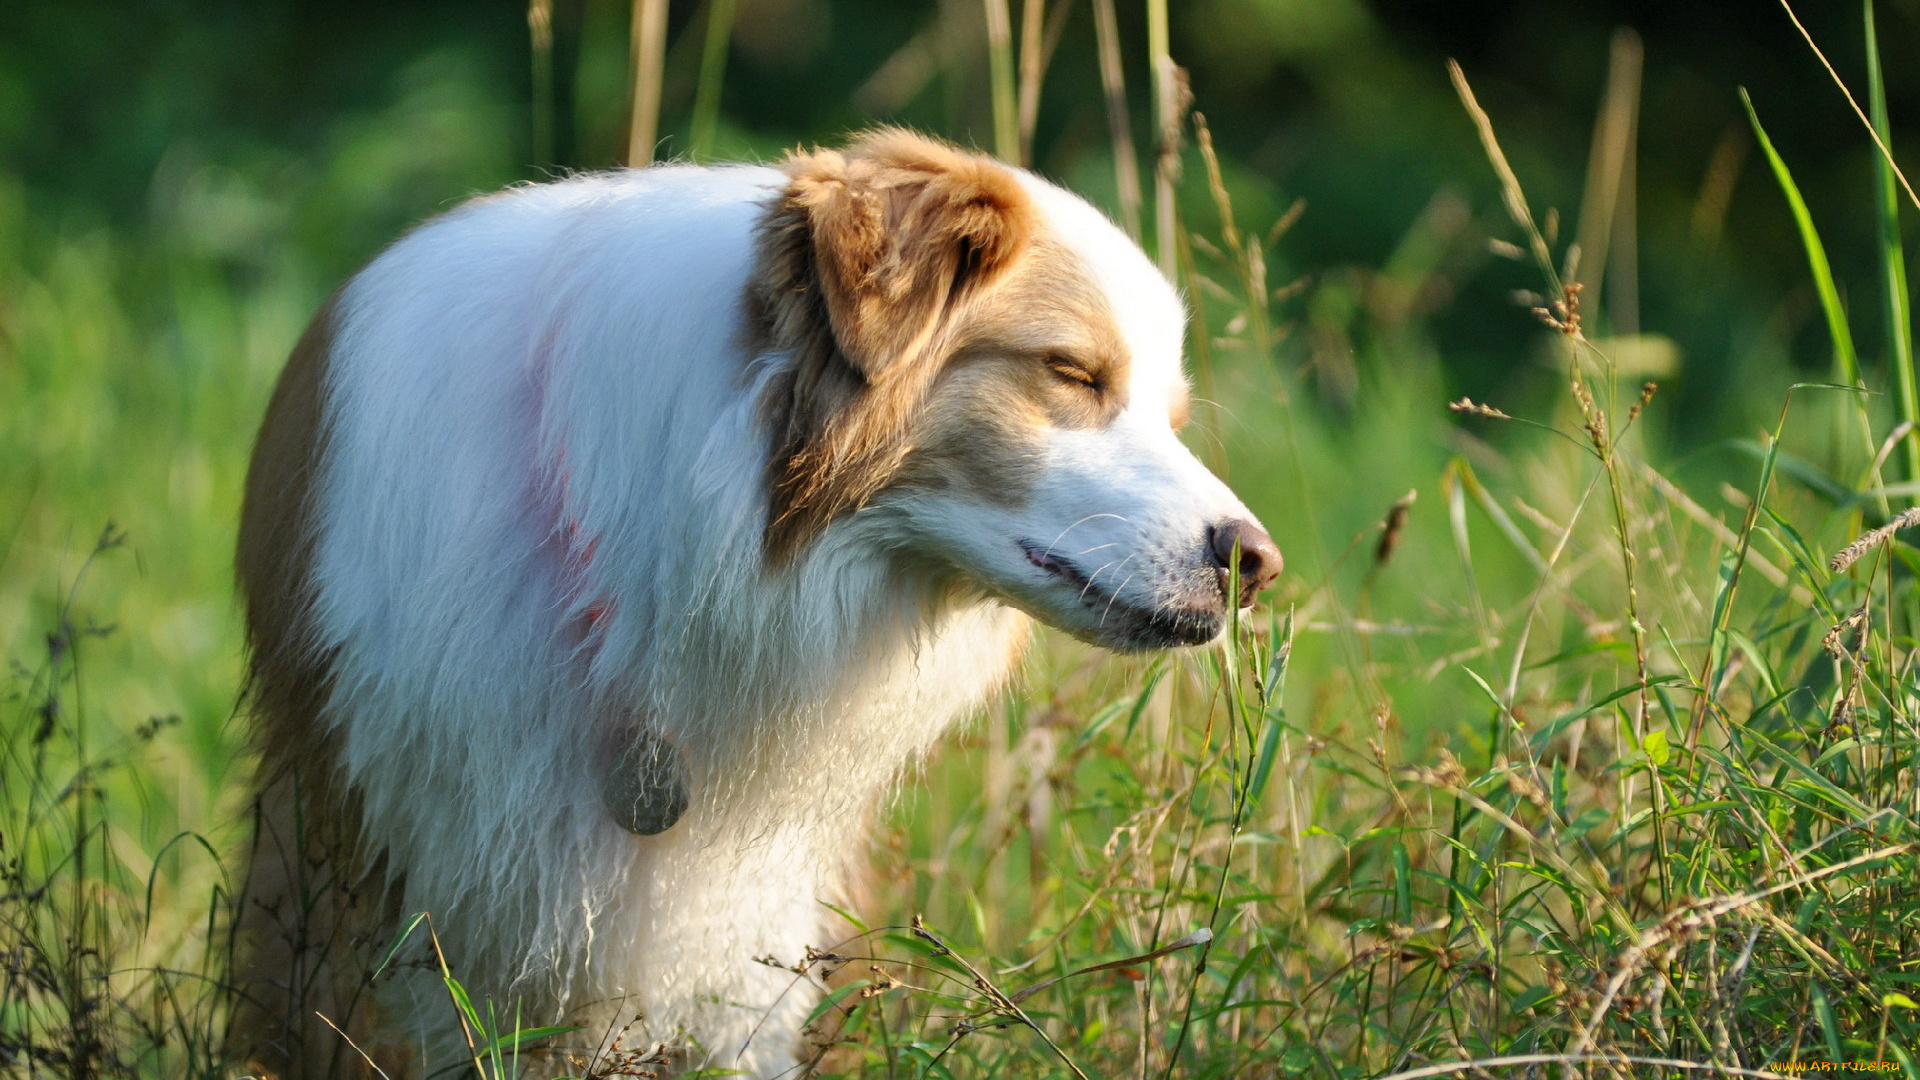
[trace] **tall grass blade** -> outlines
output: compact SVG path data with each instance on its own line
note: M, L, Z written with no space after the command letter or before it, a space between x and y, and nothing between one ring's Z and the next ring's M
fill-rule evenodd
M1800 389L1835 389L1860 393L1859 388L1816 383L1793 385L1789 387L1763 458L1760 474L1738 535L1738 543L1720 570L1721 580L1708 626L1708 650L1697 679L1700 690L1689 724L1686 746L1691 750L1695 747L1709 709L1712 690L1719 682L1734 598L1744 568L1748 562L1761 508L1769 495L1776 470L1782 459L1781 444L1794 393Z
M1287 721L1284 700L1285 687L1294 638L1294 613L1289 611L1282 629L1275 632L1273 656L1266 677L1266 710L1265 724L1249 775L1246 800L1249 811L1258 806L1275 764Z
M1019 64L1018 115L1021 164L1028 167L1033 165L1033 142L1045 76L1063 36L1074 5L1072 0L1059 0L1049 15L1045 0L1024 0Z
M632 12L630 65L632 76L632 107L626 161L630 167L642 167L652 162L658 137L666 41L667 0L633 0Z
M1174 194L1180 175L1179 141L1184 106L1181 74L1173 63L1170 52L1170 33L1166 0L1147 0L1149 51L1158 143L1155 178L1156 254L1162 272L1171 280L1177 278L1178 266L1177 210Z
M428 919L428 912L417 912L410 916L401 926L380 960L373 968L369 977L376 978L382 973L420 925Z
M1810 987L1811 994L1815 1015L1825 1042L1824 1048L1830 1060L1838 1062L1846 1059L1846 1055L1842 1048L1842 1040L1830 999L1821 987L1816 983Z
M734 26L737 0L711 0L691 124L691 156L697 161L710 159L718 121L726 62Z
M1137 154L1131 128L1114 0L1093 0L1098 52L1114 164L1121 225L1134 240L1140 240L1140 214L1142 201Z
M517 1024L513 1028L496 1033L486 1049L490 1054L505 1051L517 1052L541 1040L581 1030L581 1025L551 1025L531 1027L522 1027Z
M1009 0L984 0L988 41L995 153L1001 160L1016 164L1020 163L1020 147L1010 7Z
M1899 415L1903 421L1920 425L1920 404L1916 398L1910 299L1900 228L1898 192L1892 166L1887 156L1875 156L1875 203L1880 233L1879 250L1883 280L1889 349ZM1890 151L1891 133L1872 0L1862 0L1872 124L1883 147ZM1920 480L1920 440L1911 432L1902 440L1907 479Z
M1860 378L1857 354L1824 247L1807 206L1786 164L1771 142L1746 91L1742 87L1740 97L1758 141L1787 200L1808 258L1810 268L1834 346L1836 363L1840 381L1857 386Z
M1041 88L1047 63L1046 0L1022 0L1022 24L1019 47L1019 73L1017 103L1017 123L1020 166L1029 167L1033 164L1033 136L1037 121ZM1065 14L1071 0L1062 0L1055 14Z
M1529 252L1548 281L1551 294L1556 297L1565 292L1545 237L1536 224L1518 178L1496 138L1490 117L1480 105L1458 62L1450 59L1448 63L1449 74L1457 93L1475 125L1484 149L1501 183L1503 202L1510 216L1526 235Z
M1637 124L1644 50L1638 36L1624 27L1614 35L1607 84L1599 117L1595 125L1577 233L1581 264L1577 273L1585 288L1581 302L1591 310L1601 310L1612 239L1624 228L1631 229L1633 142ZM1620 319L1612 319L1616 333L1632 333L1632 328L1621 324L1638 321L1635 314L1623 306ZM1616 261L1624 263L1629 253L1618 251Z
M1246 299L1241 310L1248 320L1248 334L1257 353L1264 355L1274 342L1269 320L1269 293L1260 238L1241 233L1236 222L1231 199L1204 115L1195 110L1193 117L1195 136L1208 179L1210 193L1221 220L1221 238L1231 256ZM1206 392L1212 396L1211 370L1203 373L1207 380Z
M1757 484L1738 535L1738 545L1723 557L1719 573L1720 582L1717 589L1708 626L1708 646L1697 680L1700 689L1689 721L1686 745L1690 750L1696 746L1710 707L1712 696L1725 653L1727 631L1733 608L1733 602L1758 519L1759 510L1769 494L1793 392L1789 389L1765 455Z
M554 114L552 0L530 0L527 14L531 43L531 108L533 165L537 168L545 168L553 164L554 146Z
M1781 4L1798 32L1820 61L1832 80L1839 89L1875 144L1880 156L1889 166L1900 185L1916 208L1920 208L1920 194L1916 193L1897 163L1893 161L1890 149L1873 123L1862 109L1846 85L1792 8L1788 0L1781 0Z

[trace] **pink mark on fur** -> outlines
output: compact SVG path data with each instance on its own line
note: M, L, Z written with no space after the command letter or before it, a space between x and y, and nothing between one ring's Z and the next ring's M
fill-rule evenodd
M571 509L570 473L566 463L564 446L555 449L551 460L544 460L539 438L553 365L556 333L564 319L556 318L546 327L531 353L528 369L526 398L532 435L529 500L543 560L554 573L559 611L578 613L571 628L579 645L592 649L615 605L612 597L592 595L596 589L591 570L599 538L587 533Z

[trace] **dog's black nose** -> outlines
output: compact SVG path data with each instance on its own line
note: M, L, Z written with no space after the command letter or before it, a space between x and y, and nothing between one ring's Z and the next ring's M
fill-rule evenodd
M1282 554L1270 536L1251 521L1235 519L1215 524L1209 530L1209 554L1214 565L1222 571L1222 585L1224 589L1227 576L1224 572L1233 565L1234 555L1237 546L1240 580L1240 607L1250 605L1255 594L1272 584L1278 578L1283 566Z

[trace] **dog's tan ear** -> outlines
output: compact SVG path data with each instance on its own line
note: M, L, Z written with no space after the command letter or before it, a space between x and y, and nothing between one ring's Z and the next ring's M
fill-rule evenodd
M870 382L883 381L895 369L920 356L938 335L943 319L967 296L989 286L1017 261L1029 242L1034 214L1030 198L1007 168L904 131L886 130L870 135L844 152L820 151L790 158L787 203L805 214L815 279L835 338L846 361Z
M775 447L768 469L767 555L776 565L796 551L838 514L857 509L889 481L910 448L910 420L940 367L937 361L967 309L1020 261L1035 231L1038 211L1014 174L1003 166L903 131L883 130L842 151L799 153L786 162L789 184L761 227L759 264L748 296L764 347L786 353L789 363L767 386L761 408Z

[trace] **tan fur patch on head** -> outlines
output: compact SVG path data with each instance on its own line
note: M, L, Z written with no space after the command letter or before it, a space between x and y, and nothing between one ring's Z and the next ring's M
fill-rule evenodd
M908 449L906 430L966 314L1022 260L1037 226L1037 211L1014 174L1004 166L904 131L887 129L869 135L845 150L795 154L784 166L792 180L762 227L760 261L750 298L770 348L791 353L792 365L772 382L762 405L776 447L769 465L768 557L776 564L792 554L838 513L860 506L891 478Z
M1108 425L1127 405L1131 358L1106 297L1079 256L1045 235L1036 238L1027 257L998 291L956 333L955 344L914 426L913 444L893 482L902 486L964 493L968 498L1007 505L1019 505L1038 476L1040 440L1048 429L1084 429Z
M1019 374L1026 397L1040 407L1051 427L1082 428L1107 424L1127 404L1131 357L1106 295L1081 258L1056 241L1042 236L990 306L984 306L964 329L955 350L956 356L989 356L1025 361Z

